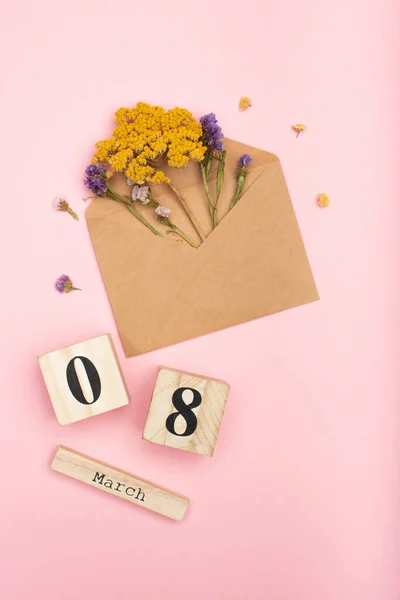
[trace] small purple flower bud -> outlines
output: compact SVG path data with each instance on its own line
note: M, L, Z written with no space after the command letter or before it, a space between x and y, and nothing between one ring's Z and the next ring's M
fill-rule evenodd
M247 154L243 154L238 160L238 167L246 167L252 162L252 158Z
M56 290L60 293L68 293L74 290L79 290L79 288L74 287L72 281L68 275L63 274L56 280L55 285Z
M105 195L108 189L107 184L107 179L106 170L103 166L99 165L89 165L85 171L84 185L96 195L101 196Z

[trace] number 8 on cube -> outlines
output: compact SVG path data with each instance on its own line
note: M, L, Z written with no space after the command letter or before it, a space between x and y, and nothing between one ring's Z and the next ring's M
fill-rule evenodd
M223 381L160 367L143 434L143 438L150 441L180 449L210 456L213 455L229 391L229 384Z

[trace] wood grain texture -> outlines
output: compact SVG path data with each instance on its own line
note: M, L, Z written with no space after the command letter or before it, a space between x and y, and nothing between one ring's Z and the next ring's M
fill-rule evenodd
M189 499L174 492L128 473L64 447L60 446L57 451L52 462L52 469L79 481L123 499L176 521L181 521L189 504Z
M65 348L48 353L39 357L39 363L55 413L60 424L65 425L129 404L129 397L110 334L106 334ZM67 380L67 366L74 357L86 357L91 361L97 370L101 385L101 391L97 400L93 402L94 396L90 381L81 360L74 361L74 365L83 394L90 404L83 404L74 397Z
M161 444L188 451L209 456L213 455L230 387L226 382L162 367L159 371L154 390L143 434L143 438L154 443ZM188 387L197 390L201 395L201 404L191 410L197 416L197 426L193 434L186 436L181 435L186 430L187 423L183 416L177 416L175 423L175 430L178 434L171 433L166 426L166 422L169 416L177 411L172 402L172 397L175 390ZM194 395L188 391L183 393L184 404L191 404Z

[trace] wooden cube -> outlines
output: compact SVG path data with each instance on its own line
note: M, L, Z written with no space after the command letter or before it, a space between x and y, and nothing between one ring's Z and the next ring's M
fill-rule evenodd
M160 368L157 378L143 434L143 438L152 442L166 445L183 450L211 456L213 455L229 391L229 384L222 381L165 368Z
M106 334L65 348L48 353L39 357L39 363L59 424L65 425L129 404L129 397L110 335Z

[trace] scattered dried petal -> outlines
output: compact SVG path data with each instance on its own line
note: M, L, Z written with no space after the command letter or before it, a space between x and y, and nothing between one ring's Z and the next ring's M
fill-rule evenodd
M324 193L320 194L319 194L317 198L317 202L318 206L323 207L328 207L330 203L330 200L328 195Z
M296 125L292 125L292 130L297 133L296 138L300 135L300 134L306 130L306 126L303 124L294 124Z
M78 216L77 215L72 209L67 202L64 197L56 197L53 201L53 206L54 210L58 211L67 212L76 220L78 220Z
M56 290L60 293L68 293L74 290L80 290L80 288L78 288L74 287L72 281L68 275L63 274L56 280L55 285Z
M241 97L239 101L239 109L240 111L244 111L248 109L248 108L252 106L251 103L251 99L248 97Z
M64 198L62 197L55 197L53 201L53 206L54 210L59 211L66 210L62 207L67 204Z

